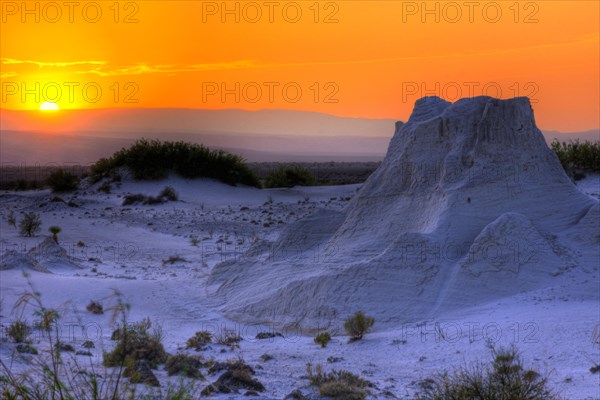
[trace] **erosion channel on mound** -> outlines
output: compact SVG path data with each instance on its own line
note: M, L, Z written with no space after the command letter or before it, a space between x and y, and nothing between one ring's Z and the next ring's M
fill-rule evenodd
M383 163L370 177L343 212L324 211L316 213L286 228L276 243L260 243L240 260L226 262L215 267L210 279L217 300L226 316L247 323L265 323L314 329L336 326L351 313L361 309L374 317L379 325L402 323L437 317L447 312L546 287L577 284L582 295L597 296L593 278L576 283L579 272L598 274L599 236L598 202L578 191L564 172L555 154L549 149L536 125L532 108L527 97L502 100L486 97L469 98L450 103L436 97L418 99L407 124L398 123Z

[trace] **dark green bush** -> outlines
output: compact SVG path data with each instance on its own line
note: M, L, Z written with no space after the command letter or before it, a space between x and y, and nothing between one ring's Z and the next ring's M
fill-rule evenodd
M517 352L514 348L497 350L492 349L493 359L490 367L479 365L471 369L462 368L452 374L444 373L421 382L421 392L417 394L417 399L422 400L468 399L481 400L556 400L560 398L547 387L547 379L543 377L536 371L525 369Z
M352 316L347 319L344 324L344 328L349 335L351 341L361 340L366 332L373 326L374 322L374 318L366 316L362 311L358 311Z
M79 179L73 174L61 168L59 168L51 173L45 182L49 185L53 192L66 192L71 191L77 189L79 183Z
M593 142L586 141L582 143L578 140L566 142L561 142L555 140L551 143L551 147L557 155L563 167L569 176L574 176L580 171L591 171L596 172L600 171L600 140Z
M124 365L135 365L138 360L147 361L152 368L156 368L157 365L165 362L167 358L167 354L164 349L161 336L159 331L150 332L151 324L149 318L142 321L131 325L124 326L118 329L118 335L113 332L113 336L118 341L115 347L111 352L107 352L103 354L103 362L105 366L112 367Z
M204 146L180 141L175 142L141 139L128 148L124 148L114 154L109 158L100 159L91 167L92 180L96 181L104 177L108 177L118 167L128 167L136 180L150 180L164 178L171 171L185 178L198 178L203 177L215 179L228 184L234 185L239 183L251 186L259 186L259 181L252 171L245 165L241 157L219 150L211 150Z
M41 221L38 215L32 212L30 212L25 214L19 223L20 234L27 237L31 237L36 235L40 231Z
M282 167L277 169L267 176L265 184L265 187L269 188L292 187L297 185L304 186L314 186L317 184L314 175L307 169L300 166L291 166L289 167Z

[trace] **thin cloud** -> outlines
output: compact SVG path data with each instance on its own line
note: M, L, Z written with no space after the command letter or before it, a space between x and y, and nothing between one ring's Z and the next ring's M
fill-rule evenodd
M77 71L78 74L93 74L101 76L111 76L138 75L152 73L166 73L189 72L214 71L253 68L261 67L253 61L249 60L236 61L220 63L194 64L188 65L154 65L138 64L129 66L98 68Z
M34 65L40 68L53 67L66 67L84 65L103 65L107 63L104 61L84 61L62 62L48 62L29 60L22 60L7 58L0 58L1 63L5 65Z
M8 58L0 58L1 63L5 65L32 65L42 68L64 68L90 66L89 68L79 69L71 72L78 74L87 74L105 77L114 76L125 76L151 74L160 74L189 73L211 71L254 69L283 68L330 66L343 65L390 63L424 60L460 58L492 56L542 49L565 47L581 44L594 44L600 41L599 33L591 33L571 40L559 43L549 43L504 49L495 49L483 51L438 54L410 55L398 57L352 60L295 62L289 63L260 63L253 60L238 60L216 63L188 64L150 65L143 63L132 65L112 65L104 61L43 62L45 61L20 60ZM16 76L17 72L12 71L0 75L1 78Z

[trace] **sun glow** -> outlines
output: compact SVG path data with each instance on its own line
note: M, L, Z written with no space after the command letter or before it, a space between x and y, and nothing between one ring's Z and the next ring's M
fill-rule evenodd
M43 111L55 111L59 110L59 106L55 103L53 102L45 102L40 105L40 110Z

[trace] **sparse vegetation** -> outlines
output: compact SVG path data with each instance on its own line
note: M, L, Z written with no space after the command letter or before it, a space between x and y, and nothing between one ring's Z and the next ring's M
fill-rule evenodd
M265 184L265 187L269 188L290 187L299 185L302 186L314 186L317 184L315 178L311 172L304 167L298 166L289 166L287 167L280 167L267 176Z
M201 351L204 347L206 345L211 342L213 338L211 333L207 331L197 331L194 336L188 339L186 344L186 348L190 349L194 349L197 351Z
M25 214L19 223L20 235L28 237L32 237L36 235L39 231L41 226L41 221L38 215L32 212L30 212Z
M325 348L331 339L331 337L330 333L326 332L321 332L314 338L314 342L317 344L321 345L322 348Z
M219 334L214 338L215 343L232 347L234 347L242 340L241 336L232 330L224 329L219 331Z
M259 332L255 337L256 339L261 340L268 339L272 339L278 337L283 337L283 335L281 333L277 332Z
M79 182L79 180L77 176L65 170L66 169L59 168L52 172L48 177L46 182L53 192L68 192L77 189Z
M160 192L158 196L146 196L142 194L133 194L125 195L122 205L131 205L139 203L146 205L150 205L163 204L169 201L178 201L178 195L172 187L167 186Z
M124 206L131 205L139 203L143 203L146 199L146 196L145 196L141 194L128 194L130 195L125 195L124 198L122 205Z
M203 365L201 357L195 356L190 356L186 354L176 354L168 357L165 365L165 369L169 376L180 374L192 378L204 378L200 370Z
M57 245L58 243L58 235L61 231L61 228L58 226L50 226L48 229L48 231L52 234L52 238Z
M366 332L373 326L375 321L374 318L365 315L362 311L358 311L352 316L347 319L344 324L344 328L350 337L350 341L361 340Z
M142 180L151 180L164 178L171 171L185 178L198 178L202 177L211 178L233 185L240 183L250 186L259 186L259 182L255 175L244 163L241 157L219 150L211 150L201 145L183 142L175 142L141 139L128 148L124 148L114 154L109 158L100 159L91 168L92 179L97 180L110 175L112 171L120 167L127 167L132 173L135 179Z
M166 259L163 259L162 262L163 266L165 266L168 264L173 265L177 263L189 262L184 258L180 256L176 255L175 256L171 256Z
M590 368L590 372L593 374L598 373L600 372L600 364L598 364Z
M14 227L15 229L16 227L16 218L14 212L11 210L7 216L6 220L9 225Z
M25 354L29 354L36 355L39 353L37 349L33 346L31 344L25 343L19 343L16 347L17 352Z
M421 382L422 391L416 397L420 400L472 399L499 400L556 400L560 398L548 388L547 380L534 370L525 369L517 352L514 348L496 350L492 348L493 360L490 366L478 365L471 369L463 368L450 374L446 372Z
M317 364L313 372L312 364L307 364L307 376L312 386L317 387L321 396L328 397L335 399L346 400L364 400L369 394L368 388L373 386L371 383L352 373L344 370L339 371L333 370L330 372L324 372L321 366Z
M561 142L555 140L550 144L568 175L577 180L583 177L585 172L596 172L600 171L600 140L593 142L586 141L582 143L578 140L566 142Z
M29 280L30 290L23 293L16 302L15 309L35 308L34 315L39 319L35 327L43 332L41 336L43 343L49 346L49 351L40 352L29 343L17 343L16 352L40 357L35 357L25 373L17 373L10 363L0 360L0 395L1 399L28 400L42 400L53 399L76 400L145 399L188 400L196 399L199 389L194 383L181 381L177 385L169 382L163 387L159 387L160 383L150 369L151 362L147 359L156 354L152 350L152 346L135 346L145 340L139 341L140 337L149 335L150 321L144 321L121 331L125 333L122 337L124 342L130 341L125 346L120 342L114 350L127 349L135 351L135 355L128 356L116 369L105 369L102 373L92 367L90 371L77 363L77 356L92 356L91 352L82 349L69 355L63 352L74 352L73 345L59 341L58 323L60 316L57 310L43 307L39 293ZM111 317L121 319L125 327L128 305L123 303L119 293L115 292L116 304L109 307L114 313ZM95 347L92 341L86 341L82 346L86 349ZM150 386L143 387L136 386L131 383L144 383ZM130 382L121 379L122 376L130 377ZM128 353L124 351L120 355Z

